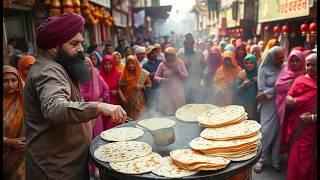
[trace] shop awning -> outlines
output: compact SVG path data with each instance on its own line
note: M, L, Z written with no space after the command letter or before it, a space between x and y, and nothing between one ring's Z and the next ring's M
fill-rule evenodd
M138 12L142 10L145 10L145 15L151 17L151 18L160 19L167 19L169 16L169 12L171 11L172 7L173 6L170 5L166 6L158 6L142 7L134 8L134 12Z

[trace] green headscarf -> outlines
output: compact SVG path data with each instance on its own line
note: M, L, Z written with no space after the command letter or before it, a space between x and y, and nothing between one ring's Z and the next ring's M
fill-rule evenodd
M249 61L253 62L254 66L254 70L252 71L247 71L246 67L245 69L244 67L245 73L245 74L249 80L251 80L255 77L257 76L258 70L256 57L252 54L249 54L245 56L243 63L244 65L246 62L246 60L251 60Z

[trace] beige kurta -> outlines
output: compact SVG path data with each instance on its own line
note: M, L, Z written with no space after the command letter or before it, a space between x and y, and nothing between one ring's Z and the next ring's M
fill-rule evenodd
M177 54L178 58L184 61L187 70L189 75L187 80L184 83L186 99L186 103L203 103L205 99L204 94L204 89L200 88L200 84L206 64L205 65L204 57L202 53L198 51L194 51L194 52L190 54L186 54L184 48L181 48Z
M88 163L89 148L91 140L91 125L89 120L95 119L98 115L96 102L83 102L78 87L70 79L63 67L57 63L42 56L32 67L28 75L25 86L24 91L25 129L27 146L26 157L26 175L28 180L42 180L46 179L69 180L89 180Z

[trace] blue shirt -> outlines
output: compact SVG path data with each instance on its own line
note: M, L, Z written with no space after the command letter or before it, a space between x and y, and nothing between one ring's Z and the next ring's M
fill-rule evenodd
M163 60L156 58L158 59L154 62L156 63L154 63L149 60L147 60L144 64L143 62L142 68L146 70L150 73L156 72L159 65L162 61ZM158 82L154 80L154 78L151 79L152 83L152 88L150 89L157 89L159 86Z

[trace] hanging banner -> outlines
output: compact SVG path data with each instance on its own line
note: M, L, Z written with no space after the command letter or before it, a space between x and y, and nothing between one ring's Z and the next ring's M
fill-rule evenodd
M309 1L311 0L259 0L259 7L258 22L260 23L273 21L285 19L307 16L309 15Z

